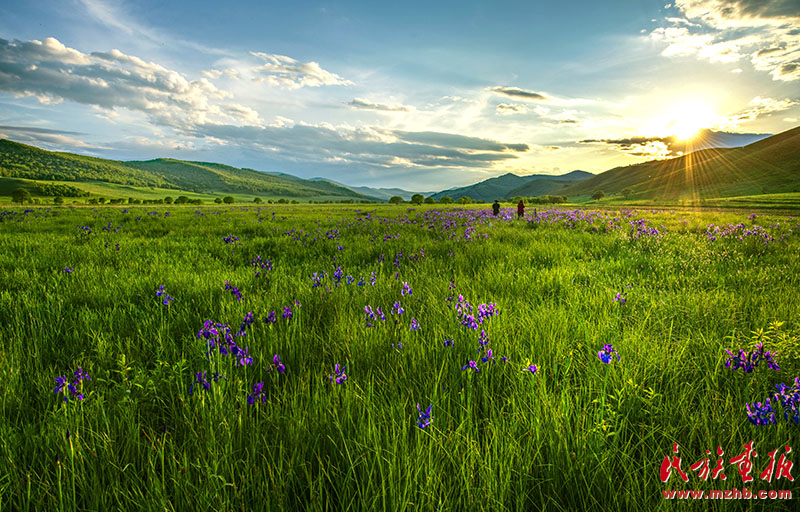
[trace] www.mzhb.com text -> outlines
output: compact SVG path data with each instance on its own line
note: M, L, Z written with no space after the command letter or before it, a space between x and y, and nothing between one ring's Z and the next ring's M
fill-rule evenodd
M728 490L711 490L707 491L699 490L662 490L664 499L709 499L728 500L751 499L760 499L785 500L792 499L792 492L789 490L771 490L751 491L748 489L740 489L735 488Z

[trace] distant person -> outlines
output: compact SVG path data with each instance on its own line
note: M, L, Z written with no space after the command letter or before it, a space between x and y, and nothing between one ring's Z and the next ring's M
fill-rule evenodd
M493 214L494 216L498 216L498 215L500 211L500 205L498 200L495 200L495 201L492 206Z
M517 209L518 219L522 218L524 214L524 210L525 206L522 200L521 199L517 206Z

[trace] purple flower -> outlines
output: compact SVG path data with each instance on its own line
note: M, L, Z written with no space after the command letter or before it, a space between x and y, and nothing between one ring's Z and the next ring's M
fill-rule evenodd
M406 282L402 282L402 285L401 296L410 295L412 295L412 290L408 283Z
M471 360L470 360L467 365L466 365L462 367L462 371L466 370L470 368L476 372L480 372L480 370L476 362Z
M534 364L530 364L528 365L521 370L524 372L529 372L533 375L535 376L538 370L537 366Z
M486 362L490 361L494 364L495 363L492 351L491 349L487 349L485 356L481 358L481 362L484 363L488 363Z
M62 273L67 275L72 273L74 271L74 267L65 266L65 267L62 271Z
M343 368L336 362L333 374L329 375L330 382L341 385L347 380L348 376L344 373L346 369L346 364Z
M417 321L414 317L412 317L411 321L410 330L412 331L416 331L420 329L419 325Z
M192 395L195 384L199 384L206 390L210 389L212 382L216 382L220 379L226 379L225 377L215 372L211 374L210 378L206 377L206 371L201 371L196 374L196 378L190 387L189 394Z
M416 422L420 429L424 429L432 423L431 413L432 403L429 406L423 413L420 407L418 402L417 406L419 417Z
M277 370L279 374L283 374L285 370L285 367L281 360L280 356L278 354L274 354L272 363L270 369L270 370L273 368Z
M65 376L59 376L55 378L56 386L54 390L54 395L63 394L62 398L64 402L69 402L70 397L80 400L85 399L82 390L83 387L82 380L92 380L80 367L74 373L75 379L72 383Z
M164 288L164 285L161 285L156 291L156 296L161 297L162 297L162 301L163 305L167 305L168 306L172 300L175 300L170 296L168 295Z
M449 339L445 338L444 341L444 346L447 347L453 347L454 345L455 344L453 339Z
M291 319L293 315L292 311L290 306L287 306L283 308L283 312L282 317L285 319Z
M247 347L243 350L239 350L238 353L239 359L239 363L241 366L245 366L252 365L253 361L252 357L248 357L248 347Z
M774 412L770 403L769 397L764 403L760 402L747 403L746 406L748 418L754 425L761 425L776 424L777 422L775 418Z
M272 323L272 324L276 323L277 319L276 318L276 312L272 310L268 316L264 318L264 322L268 324Z
M242 299L242 295L239 289L231 284L227 281L225 283L225 288L223 288L227 291L229 290L234 297L235 297L237 301L241 301Z
M480 336L479 337L479 344L484 347L488 344L488 336L484 329L483 331L482 329Z
M401 305L398 301L395 301L390 311L391 315L401 315L405 312Z
M260 382L253 385L253 391L248 395L247 402L248 404L253 405L257 399L261 398L260 399L262 403L265 403L267 399L266 394L263 390L264 382Z
M729 350L726 350L730 357L726 360L725 366L734 370L741 368L746 373L751 373L758 365L761 361L765 361L768 368L776 371L780 369L779 365L775 362L774 357L776 354L764 350L763 343L759 342L752 352L747 352L740 348L738 355L734 356Z
M605 344L602 350L598 352L598 356L603 363L608 364L612 361L612 355L616 353L619 362L621 358L619 354L614 348L611 344Z
M614 299L613 300L614 302L618 302L621 304L625 304L626 300L625 293L617 293Z

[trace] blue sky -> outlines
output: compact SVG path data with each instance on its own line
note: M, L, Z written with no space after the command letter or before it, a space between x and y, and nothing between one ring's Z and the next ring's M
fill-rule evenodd
M508 172L558 174L580 169L596 173L616 166L678 155L699 128L732 133L777 133L800 125L800 2L796 0L707 0L587 2L254 2L65 0L20 2L5 6L0 21L0 137L43 147L117 159L174 158L209 161L309 177L322 176L351 185L397 186L412 190L436 190L472 183Z

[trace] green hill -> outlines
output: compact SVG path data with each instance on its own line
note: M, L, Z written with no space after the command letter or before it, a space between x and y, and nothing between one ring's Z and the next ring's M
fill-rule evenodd
M630 189L632 199L643 199L690 200L792 192L800 190L800 126L793 129L742 147L725 149L707 149L690 153L673 159L653 161L612 169L564 189L559 193L572 197L590 196L599 189L609 195L617 194L626 189Z
M563 195L560 191L570 184L589 178L593 174L582 171L574 171L567 174L558 176L548 175L538 175L520 176L510 173L497 177L488 179L470 186L455 188L436 193L432 197L438 200L445 196L455 199L467 196L474 200L488 202L503 198L509 198L517 196L523 196L527 197L554 194Z
M216 163L183 161L171 159L122 162L66 153L52 152L7 140L0 139L0 179L10 183L23 184L35 194L73 196L84 195L76 191L90 192L99 185L108 184L104 189L109 190L114 196L114 188L120 189L119 197L128 197L122 193L136 195L136 188L161 189L214 195L225 194L243 194L277 198L316 199L367 199L367 196L331 182L306 180L285 174L260 172L252 169L241 169ZM59 187L48 189L47 185Z

